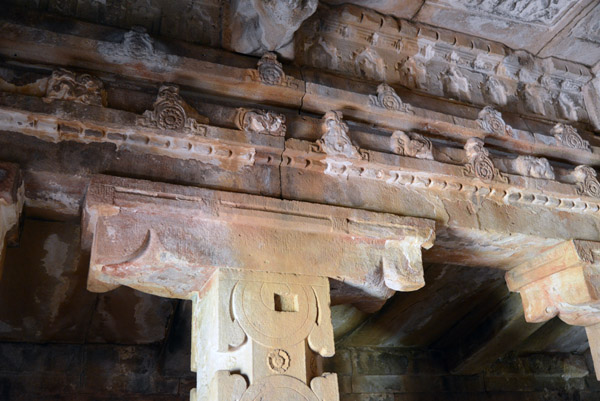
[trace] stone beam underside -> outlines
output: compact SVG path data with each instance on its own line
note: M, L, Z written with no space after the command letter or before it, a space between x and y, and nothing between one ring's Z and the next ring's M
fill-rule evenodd
M106 176L95 176L88 189L83 214L82 244L91 248L88 288L93 291L107 291L122 284L158 296L193 299L193 326L192 369L197 371L198 387L192 393L192 400L253 400L259 397L285 396L292 400L334 401L339 398L336 374L323 373L321 358L334 354L333 330L330 314L330 303L350 303L369 311L375 310L396 291L412 291L424 286L421 248L432 246L434 238L434 221L307 203Z

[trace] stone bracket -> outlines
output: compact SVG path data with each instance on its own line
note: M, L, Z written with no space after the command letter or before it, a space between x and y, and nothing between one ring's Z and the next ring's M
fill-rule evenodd
M511 291L519 292L521 296L526 320L530 322L544 322L556 316L570 325L585 326L589 341L597 376L600 380L600 243L588 241L571 240L557 245L551 248L527 262L515 267L506 273L507 285Z
M160 296L190 298L192 293L206 284L216 269L223 268L279 273L289 273L329 277L342 283L332 294L335 303L360 303L364 309L375 310L396 291L416 290L424 285L421 250L433 245L435 222L423 219L400 217L396 215L249 195L105 176L95 176L89 186L83 212L83 246L92 249L88 288L93 291L107 291L122 284Z

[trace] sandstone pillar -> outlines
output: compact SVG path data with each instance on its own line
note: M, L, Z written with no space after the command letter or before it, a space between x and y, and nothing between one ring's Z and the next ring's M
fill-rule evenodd
M525 263L515 267L506 273L506 279L509 289L520 293L527 322L543 322L557 316L565 322L572 325L585 326L593 359L597 378L600 378L600 243L596 242L572 240L557 245L538 255Z
M344 208L111 177L98 176L90 183L84 208L82 243L91 249L88 288L93 291L106 291L123 284L156 295L193 300L192 367L197 373L198 383L191 400L268 400L273 399L327 401L339 399L336 374L322 372L321 358L334 355L333 329L330 318L330 303L350 303L368 311L377 310L395 290L408 291L424 286L420 248L432 246L434 234L433 221Z
M17 165L8 163L0 163L0 278L2 275L2 270L5 254L5 250L7 243L16 241L19 222L23 205L23 187L19 169Z

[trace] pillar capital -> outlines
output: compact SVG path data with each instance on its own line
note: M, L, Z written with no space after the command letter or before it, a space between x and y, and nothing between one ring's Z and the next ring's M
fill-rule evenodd
M216 269L225 268L276 273L315 275L331 279L333 303L352 303L368 310L375 310L396 291L412 291L424 286L421 249L432 246L435 234L433 221L346 208L189 187L97 175L90 184L83 211L83 244L92 250L88 288L93 291L106 291L123 284L159 296L188 299L208 282Z
M335 401L339 399L336 375L323 372L321 358L334 355L334 342L330 311L330 303L351 303L364 310L376 310L396 291L413 291L424 285L421 249L433 246L434 222L427 220L339 207L105 176L95 176L88 189L83 214L82 243L91 250L88 288L93 291L107 291L121 285L164 297L191 299L193 303L192 369L197 372L198 385L191 395L192 400L241 401L268 399Z
M19 167L15 164L3 162L0 162L0 278L2 274L2 268L6 244L17 240L18 234L17 232L23 206L24 198L24 188Z
M598 378L600 379L600 242L570 240L551 247L544 252L506 272L506 282L511 291L519 292L522 299L525 317L528 322L543 322L557 316L565 322L572 325L585 326Z

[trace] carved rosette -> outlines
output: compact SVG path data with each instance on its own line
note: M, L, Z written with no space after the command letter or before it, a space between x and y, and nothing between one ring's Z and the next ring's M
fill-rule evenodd
M285 76L281 63L277 61L277 57L275 53L267 52L263 56L259 61L257 65L257 68L260 80L264 83L270 85L280 85L283 83Z
M503 182L508 182L508 180L494 165L489 155L488 150L484 148L484 142L478 138L470 138L466 143L464 147L468 160L468 162L465 167L465 175L476 177L484 181L488 181L497 180Z
M357 146L353 145L348 134L349 129L347 124L342 121L343 114L338 111L329 111L323 117L321 126L323 135L317 142L317 151L325 153L332 156L340 156L352 159L361 159L363 158Z
M414 114L414 112L409 104L403 103L401 99L392 87L385 83L383 83L378 86L377 91L377 96L369 95L370 105L386 109L392 111L397 111Z
M597 174L594 168L587 166L582 165L575 168L574 174L577 180L577 190L578 194L598 198L600 198L600 184L597 178L596 179Z
M558 144L568 148L579 149L591 152L589 142L581 138L581 137L575 128L569 125L560 123L555 125L551 131L551 133L555 138Z
M432 147L431 141L420 134L412 133L407 134L401 131L395 131L390 138L390 144L393 153L403 156L413 157L421 159L426 159L433 160Z
M236 124L239 129L245 132L283 137L286 133L286 119L283 114L273 113L275 112L255 109L247 110L249 109L239 108L237 112L236 120Z
M299 87L298 81L292 77L285 74L283 70L282 65L277 59L276 53L268 52L261 57L262 58L258 61L256 70L248 70L247 75L251 80L260 82L267 85L276 86L283 86L293 88L295 89Z
M512 128L505 123L500 112L489 106L486 106L479 112L477 121L479 125L485 132L502 136L507 135L512 136Z
M153 110L148 110L144 112L143 116L137 118L136 123L141 126L162 129L160 130L187 131L199 134L203 134L204 130L197 120L188 116L188 112L191 108L186 104L179 94L179 89L177 85L165 84L160 87L156 100L153 105ZM201 116L197 116L202 119L207 120Z
M63 100L72 101L84 104L99 106L103 106L105 102L104 99L103 85L102 81L88 74L77 74L65 69L61 69L53 71L48 83L45 98L47 100Z

